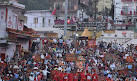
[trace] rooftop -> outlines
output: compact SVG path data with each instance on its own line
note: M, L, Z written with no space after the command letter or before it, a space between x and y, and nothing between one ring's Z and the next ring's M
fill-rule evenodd
M0 1L0 6L11 6L22 9L25 9L25 5L18 3L16 2L18 1L12 1L6 0L4 1Z

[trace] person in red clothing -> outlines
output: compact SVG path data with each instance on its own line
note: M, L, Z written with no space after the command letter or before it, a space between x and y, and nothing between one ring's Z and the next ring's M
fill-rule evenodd
M78 81L78 73L74 72L73 74L74 78L73 81Z
M106 77L106 81L111 81L110 77L108 77L110 78Z
M87 78L86 77L87 80L85 81L91 81L92 79L92 77L91 72L88 72L86 76Z
M98 75L95 73L93 73L92 77L92 81L98 81Z
M56 70L54 76L53 77L53 81L58 81L58 76L59 72Z
M64 81L68 81L68 74L65 70L64 77Z
M81 71L80 77L81 75L81 80L79 81L86 81L86 78L84 70L82 73Z
M62 72L60 72L59 75L59 81L63 81L64 77L64 73Z
M72 72L71 72L68 76L68 81L73 81L73 77L74 79L73 74Z

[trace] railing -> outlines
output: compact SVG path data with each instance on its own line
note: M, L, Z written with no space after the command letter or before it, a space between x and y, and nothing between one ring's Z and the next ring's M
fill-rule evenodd
M46 27L53 27L54 24L52 23L25 23L26 26L31 28L35 28Z
M125 13L127 12L123 12L121 9L121 15L132 15L132 11Z
M64 20L54 20L56 26L57 25L64 25ZM76 23L72 21L74 20L70 20L70 25L74 25Z
M78 25L78 27L106 27L107 22L95 22L97 23L93 22L80 22Z
M132 0L120 0L123 2L132 2Z

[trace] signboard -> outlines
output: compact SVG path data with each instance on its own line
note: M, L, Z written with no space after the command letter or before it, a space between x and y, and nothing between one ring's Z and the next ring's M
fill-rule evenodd
M65 57L66 57L66 61L75 61L76 57L75 58L75 54L66 54Z
M89 48L97 46L96 45L96 40L88 40L88 44Z
M103 32L106 33L115 33L115 29L114 31L112 30L107 30Z

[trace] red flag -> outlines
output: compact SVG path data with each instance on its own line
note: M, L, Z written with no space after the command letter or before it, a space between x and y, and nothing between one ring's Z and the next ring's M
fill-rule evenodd
M73 22L76 22L74 15L73 17Z
M56 8L52 13L52 15L55 15L56 11Z

